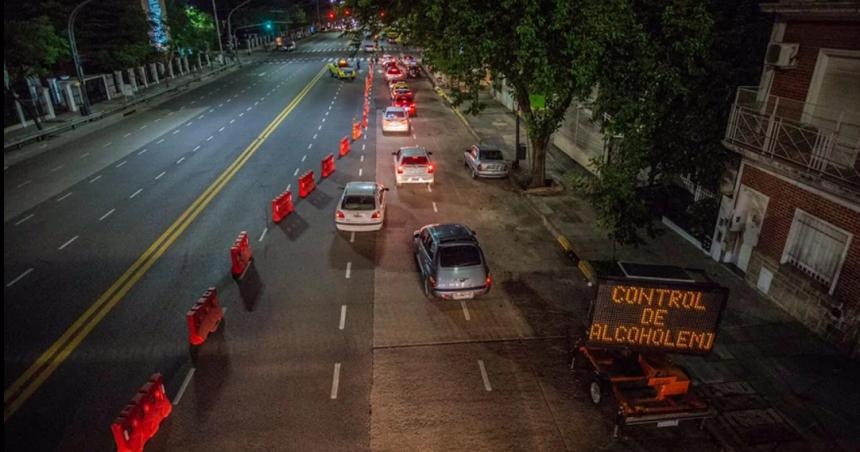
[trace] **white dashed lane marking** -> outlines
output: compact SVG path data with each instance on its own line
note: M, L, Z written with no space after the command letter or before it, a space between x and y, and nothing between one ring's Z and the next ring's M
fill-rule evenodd
M56 167L55 167L50 170L51 173L55 172L63 168L64 166L65 165L60 165Z
M147 152L147 149L142 149L139 153L138 151L138 155L142 155Z
M56 199L57 202L60 202L72 195L73 192L70 192Z
M201 148L201 145L197 145L196 147L192 149L192 152L196 152L197 151Z
M126 161L123 161L115 166L115 168L119 168L126 164L127 163L127 159Z
M335 363L334 367L333 378L330 397L332 399L337 399L339 386L339 378L341 366L341 363Z
M97 175L97 176L90 180L89 183L93 183L100 179L103 176L101 175Z
M33 182L31 181L33 180L27 180L17 185L16 188L21 188Z
M143 191L141 190L143 189L138 189L138 190L133 193L133 194L129 196L129 199L133 199L134 198Z
M182 163L185 159L185 157L182 157L176 161L176 163L177 165Z
M8 283L6 285L7 288L11 287L29 274L35 269L33 268L29 268L23 272L17 277Z
M205 140L208 141L209 141L213 139L214 137L215 136L210 136Z
M478 364L481 374L482 377L485 390L488 392L492 391L492 389L483 360L477 360Z
M221 126L223 127L219 128L218 132L223 132L225 130L225 126Z
M79 157L79 159L83 159L88 157L90 154L91 153L87 152L83 154Z
M107 212L100 217L98 221L102 221L108 217L113 213L115 212L115 208L113 208Z
M34 217L34 214L30 214L13 224L16 226L18 226L22 224L30 219Z
M131 134L132 133L127 133L123 135L123 138L128 138Z
M432 202L432 204L434 212L438 213L438 210L436 202Z
M306 160L307 156L306 154L304 155L303 156L301 160L301 162L304 162Z
M156 144L160 144L164 142L166 140L163 138L161 139L160 140L156 142Z
M299 172L299 168L297 168L294 173L294 176L297 176Z
M76 235L58 247L58 250L62 250L75 241L80 237Z
M341 311L339 325L339 330L344 330L345 326L347 308L346 304L341 306Z
M352 275L352 261L346 263L346 279L349 279Z

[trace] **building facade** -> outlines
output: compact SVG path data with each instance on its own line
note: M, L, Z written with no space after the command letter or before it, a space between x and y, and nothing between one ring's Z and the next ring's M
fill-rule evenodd
M860 173L860 2L786 0L760 5L764 12L774 14L775 20L759 86L738 88L723 144L741 157L733 194L723 197L711 252L713 258L734 265L751 285L817 333L855 358L860 356Z

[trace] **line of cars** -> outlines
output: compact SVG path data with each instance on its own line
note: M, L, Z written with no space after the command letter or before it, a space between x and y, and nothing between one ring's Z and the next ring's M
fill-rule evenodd
M493 285L490 269L474 231L462 224L428 224L413 231L412 242L415 261L421 277L423 293L429 298L440 298L448 300L460 300L471 299L488 293ZM336 229L346 231L377 231L383 228L385 217L387 188L375 182L350 182L345 186L335 212ZM414 94L403 80L402 72L391 71L399 66L393 57L385 54L382 61L389 87L392 103L383 113L382 132L411 132L411 117L416 116ZM431 159L432 153L420 146L405 146L392 153L392 161L397 188L407 184L434 184L437 165ZM464 151L464 164L475 177L507 177L508 166L498 148L487 144L474 144ZM402 61L410 61L404 57Z

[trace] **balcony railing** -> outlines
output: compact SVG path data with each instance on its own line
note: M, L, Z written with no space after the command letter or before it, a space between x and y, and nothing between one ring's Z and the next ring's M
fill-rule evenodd
M843 112L832 111L823 107L776 96L759 97L756 88L739 87L726 132L725 142L743 150L756 153L772 159L788 162L798 167L813 178L822 179L848 186L855 191L860 190L860 125L841 120L846 116Z

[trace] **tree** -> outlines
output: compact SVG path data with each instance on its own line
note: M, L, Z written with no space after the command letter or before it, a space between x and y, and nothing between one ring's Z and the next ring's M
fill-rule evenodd
M22 80L26 77L47 75L59 60L69 54L67 40L58 35L48 17L40 16L27 20L18 20L6 21L4 28L4 60L11 80ZM22 102L18 90L13 89L13 84L4 84L4 93L27 112L29 117L33 118L38 128L41 128L35 108L35 102Z
M597 213L601 225L616 242L636 245L643 242L642 231L654 235L652 199L660 197L678 176L687 176L705 188L716 191L730 153L720 144L735 88L756 79L767 34L755 2L743 0L726 1L670 0L663 1L632 0L625 2L608 2L605 16L591 18L601 32L588 34L602 42L603 55L596 79L599 90L595 105L595 116L607 119L602 122L605 135L622 137L613 147L608 161L595 161L598 177L580 181ZM691 205L691 212L707 213Z
M130 2L126 0L100 0L97 5L91 5L79 16L76 26L76 35L79 50L87 72L105 72L139 65L155 57L155 49L149 37L150 23L139 2Z

